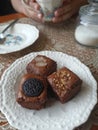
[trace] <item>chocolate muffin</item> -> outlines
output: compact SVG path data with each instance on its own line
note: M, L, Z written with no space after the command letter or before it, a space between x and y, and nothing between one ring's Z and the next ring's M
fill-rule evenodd
M62 68L58 70L59 71L53 73L47 77L47 79L52 89L61 102L64 103L71 99L72 98L80 91L81 87L82 81L77 75L67 68L65 67Z
M29 63L28 64L26 68L27 72L30 73L31 73L45 77L46 77L52 73L56 71L57 67L57 66L56 62L48 57L47 57L43 55L38 55Z
M38 109L44 108L47 100L47 84L46 79L42 78L42 77L31 74L27 74L23 75L23 76L20 82L18 89L17 99L16 100L21 106L26 108L40 110Z

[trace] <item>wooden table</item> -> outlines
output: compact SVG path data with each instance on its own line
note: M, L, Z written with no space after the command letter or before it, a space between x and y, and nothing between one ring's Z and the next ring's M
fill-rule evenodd
M10 20L14 20L13 19L25 17L24 15L19 13L14 13L16 14L11 14L3 16L0 16L0 23L6 22Z
M39 23L36 22L31 19L25 17L24 15L16 13L17 14L13 14L5 16L0 16L0 21L1 25L5 22L18 18L20 18L19 22L22 23L27 23L36 26L40 31L40 35L39 39L34 43L37 43L25 49L18 52L12 53L10 54L0 55L0 76L1 76L5 69L10 66L10 64L14 62L17 59L31 52L46 50L50 50L61 51L70 55L76 56L78 58L85 64L89 67L92 73L97 81L98 83L98 49L94 49L82 46L78 44L77 43L74 38L74 34L76 19L74 18L70 19L70 20L63 23L57 24L55 25L47 23L43 24ZM76 129L78 130L98 130L98 104L97 104L91 114L87 122ZM15 129L11 127L6 119L2 113L0 113L0 130L15 130Z

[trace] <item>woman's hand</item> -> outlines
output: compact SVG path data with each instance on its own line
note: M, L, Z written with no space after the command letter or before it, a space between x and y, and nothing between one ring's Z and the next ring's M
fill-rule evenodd
M72 1L67 0L63 1L63 3L61 7L57 9L54 13L54 18L52 20L53 23L56 23L61 22L68 19L72 16L72 6L71 2Z
M63 3L63 5L58 9L54 12L54 16L56 16L52 19L53 23L56 23L64 21L70 18L70 17L78 12L80 7L81 6L85 4L87 4L87 0L64 0Z
M40 11L40 7L38 3L37 5L37 2L34 0L29 0L29 2L27 4L31 7L29 8L28 8L24 6L24 14L29 17L39 22L43 22L43 16Z

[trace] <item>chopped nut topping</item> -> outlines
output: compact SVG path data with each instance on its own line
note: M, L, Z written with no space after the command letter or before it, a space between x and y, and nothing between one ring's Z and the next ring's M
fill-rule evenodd
M68 72L66 76L69 77L70 75Z
M67 78L70 80L71 78L71 76Z
M54 76L53 82L54 82L56 90L54 91L58 92L56 93L62 97L64 96L69 89L69 86L67 84L68 81L72 78L70 72L63 71L59 71L55 73Z

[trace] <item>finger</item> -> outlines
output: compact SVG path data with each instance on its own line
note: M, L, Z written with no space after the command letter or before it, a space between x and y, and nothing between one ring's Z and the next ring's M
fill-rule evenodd
M41 13L37 13L33 11L29 10L26 10L26 15L31 18L37 21L42 22L44 20L42 19L43 17Z
M66 13L71 11L71 5L69 4L67 5L66 5L62 7L55 11L54 15L57 17L58 17Z
M52 20L53 23L58 23L64 21L68 19L72 16L72 13L70 12L66 13L68 14L63 15L60 17L54 17Z
M30 7L36 10L40 10L40 7L38 3L30 1L29 4Z

